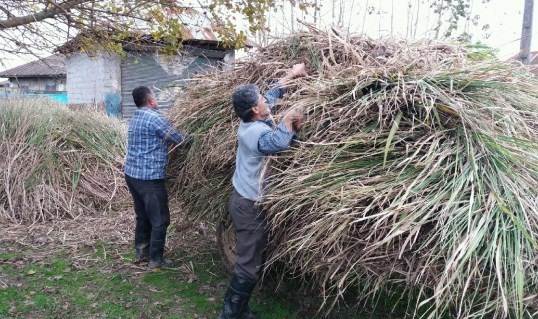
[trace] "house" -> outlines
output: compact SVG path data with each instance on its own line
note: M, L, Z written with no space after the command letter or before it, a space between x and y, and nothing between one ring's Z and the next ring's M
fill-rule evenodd
M3 80L5 81L0 81L0 98L7 97L9 94L9 87L10 83L9 80Z
M77 41L84 41L83 38L75 38L61 47L59 51L67 56L67 80L66 85L69 103L78 105L91 104L103 105L107 114L121 118L128 119L132 117L136 108L132 99L131 91L138 86L143 85L151 87L156 94L160 109L168 109L180 90L186 86L187 80L195 73L204 71L207 67L224 66L234 62L235 56L235 49L224 47L218 36L210 27L209 21L205 15L190 10L183 13L181 20L185 27L181 51L174 55L160 54L163 44L147 35L134 34L126 39L122 45L124 55L106 52L91 53L83 52L82 47Z
M66 95L66 63L65 56L58 53L42 59L24 64L20 66L0 72L0 78L8 78L9 85L3 89L6 93L13 94L47 94Z

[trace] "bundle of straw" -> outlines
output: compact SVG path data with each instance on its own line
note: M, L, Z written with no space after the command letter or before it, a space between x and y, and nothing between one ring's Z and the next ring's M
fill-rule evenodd
M21 222L36 222L60 218L73 218L81 214L94 214L108 208L112 204L126 199L128 194L122 175L121 168L125 152L126 129L120 121L106 117L102 112L87 110L74 111L49 100L33 99L12 99L0 101L0 164L3 168L0 177L0 221Z
M374 40L313 30L282 40L260 51L254 59L237 65L233 70L217 71L203 76L191 87L172 112L173 123L196 136L190 151L178 155L170 169L176 177L175 194L184 201L192 216L215 216L226 211L226 200L230 193L238 119L234 117L230 101L231 92L237 84L252 82L265 88L294 63L306 62L310 76L296 81L278 111L297 106L305 107L307 120L301 134L302 140L291 150L270 158L267 164L269 186L264 201L273 238L269 262L284 261L289 270L313 274L328 297L341 296L351 288L360 290L360 297L371 300L394 287L403 287L417 297L413 315L434 318L453 312L460 318L502 317L531 318L538 289L538 104L538 80L520 66L496 60L485 49L460 47L426 41L412 43L390 40Z

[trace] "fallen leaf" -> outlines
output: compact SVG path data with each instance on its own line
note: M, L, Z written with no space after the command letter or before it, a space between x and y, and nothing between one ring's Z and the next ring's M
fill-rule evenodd
M33 275L37 272L34 270L30 270L26 273L29 275Z

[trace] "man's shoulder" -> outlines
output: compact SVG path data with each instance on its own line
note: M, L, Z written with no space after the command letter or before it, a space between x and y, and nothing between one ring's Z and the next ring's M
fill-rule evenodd
M257 132L262 132L267 131L272 129L268 124L261 121L245 122L242 121L239 127L238 131L241 132L252 132L250 133Z
M259 127L264 128L266 127L270 129L271 127L267 122L260 120L255 120L257 121L252 121L244 122L246 121L241 121L240 125L240 129L241 127L246 128L257 128Z
M140 115L144 116L153 117L161 117L162 115L158 110L149 108L142 108L138 110Z
M265 132L272 131L272 128L267 124L260 121L256 121L254 122L243 122L240 126L238 130L238 137L239 139L249 143L253 143L257 142L261 135Z
M165 118L164 117L161 113L156 110L154 110L145 108L143 109L137 109L132 119L132 121L150 122L157 120L161 120Z

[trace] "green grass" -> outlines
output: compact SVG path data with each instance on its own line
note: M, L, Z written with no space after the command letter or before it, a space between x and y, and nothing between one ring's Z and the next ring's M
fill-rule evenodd
M11 245L0 247L0 318L156 318L194 319L199 318L217 318L222 306L222 299L229 277L220 262L220 258L212 248L202 247L199 252L192 254L192 247L175 249L171 257L176 260L174 268L157 271L148 271L143 267L132 267L133 252L98 241L94 246L78 250L74 255L72 249L55 249L45 255L42 251ZM252 294L251 308L262 314L261 319L300 319L315 316L321 301L303 288L298 280L287 280L277 289L278 281L270 277ZM331 312L330 318L378 319L387 317L370 308L369 312L345 311ZM318 317L324 317L321 312Z
M33 262L33 251L23 251L19 253L0 252L0 278L2 285L0 292L0 318L89 318L99 316L110 318L130 318L151 317L188 319L193 318L216 318L221 308L221 302L228 278L215 253L201 253L196 260L177 260L176 268L157 271L146 271L143 267L133 268L130 263L134 254L130 252L119 256L112 253L113 247L98 242L88 258L96 260L87 267L80 267L81 261L75 259L66 251L57 251L43 259ZM271 315L262 318L298 318L291 313L289 304L284 304L282 300L260 297L261 302L253 302L253 307ZM262 291L255 293L255 298L266 293Z
M128 226L131 221L127 214L110 215L99 222L105 227L96 232L92 227L96 222L94 218L77 220L77 231L66 237L64 232L50 231L52 225L41 225L29 231L24 225L10 227L11 233L0 241L0 319L23 318L37 319L46 318L137 318L216 319L222 308L222 299L230 278L221 261L213 236L215 231L211 224L195 224L186 228L179 223L170 227L168 234L167 256L174 260L173 268L156 271L148 271L145 264L133 265L134 252L130 238L132 234ZM306 318L359 319L404 318L405 309L390 310L394 304L389 297L375 305L362 305L353 309L335 307L328 317L320 307L322 299L300 279L290 276L281 281L276 265L255 290L251 299L250 307L261 314L260 319L302 319ZM354 297L363 295L359 290L349 294L349 304L356 304ZM41 239L48 236L51 241L44 243ZM24 246L19 239L25 237Z

